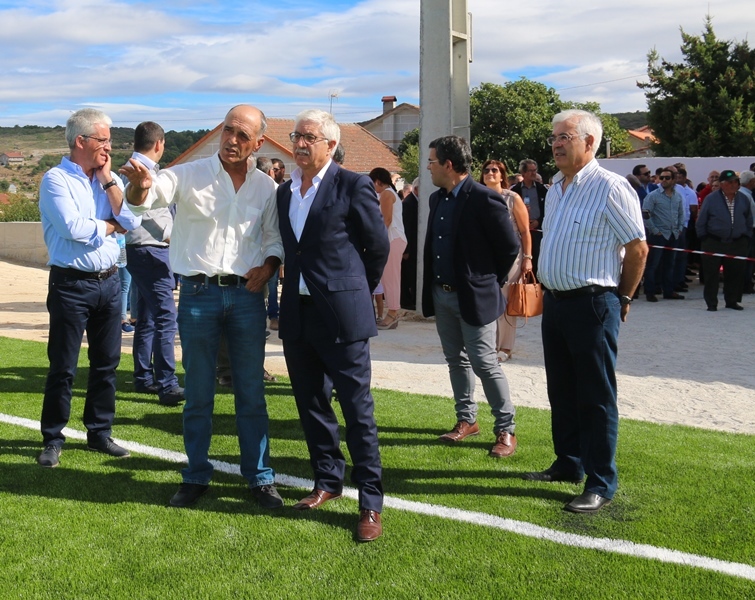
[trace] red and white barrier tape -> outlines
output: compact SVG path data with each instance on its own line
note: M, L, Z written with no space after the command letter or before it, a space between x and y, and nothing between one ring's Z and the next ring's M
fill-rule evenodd
M694 250L661 246L647 244L649 248L654 248L679 252L683 252L691 254L695 254L707 256L719 257L746 261L755 262L755 258L746 257L740 256Z

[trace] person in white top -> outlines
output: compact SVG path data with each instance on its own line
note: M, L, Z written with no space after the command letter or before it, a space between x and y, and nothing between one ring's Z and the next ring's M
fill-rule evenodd
M284 505L274 485L275 474L270 465L267 409L264 396L263 371L266 320L263 289L280 264L283 254L273 180L255 168L253 153L262 146L266 122L264 114L253 106L241 105L231 109L224 119L219 152L213 156L162 170L156 175L133 159L120 171L128 177L127 199L137 213L173 203L178 205L170 245L170 259L173 270L181 275L178 321L185 372L185 407L183 413L183 433L188 465L183 471L183 483L170 501L172 507L192 506L207 490L214 470L208 456L212 432L212 418L215 388L215 368L221 333L227 341L235 396L236 420L241 458L241 473L248 480L252 495L261 507L279 508Z
M378 330L397 329L399 316L401 285L401 265L402 257L407 245L407 240L403 225L402 210L402 203L395 189L390 172L384 168L379 167L372 170L369 174L379 198L381 211L388 233L388 237L390 244L390 251L381 282L383 286L385 295L385 302L388 310L385 320L378 314Z

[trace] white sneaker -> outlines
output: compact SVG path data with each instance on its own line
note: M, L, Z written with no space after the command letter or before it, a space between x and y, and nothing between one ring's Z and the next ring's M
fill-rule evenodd
M507 353L503 351L499 351L497 352L498 362L501 363L505 362L509 360L511 356L511 353Z

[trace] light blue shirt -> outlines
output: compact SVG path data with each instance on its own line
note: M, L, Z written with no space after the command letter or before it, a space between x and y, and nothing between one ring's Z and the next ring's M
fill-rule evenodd
M119 216L115 217L106 192L96 177L89 179L80 166L64 156L61 163L47 172L41 183L39 206L45 242L49 253L48 265L94 272L105 271L117 263L120 252L115 234L106 235L106 219L114 219L125 229L130 230L139 226L141 219L130 212L124 200ZM111 176L122 191L123 185L117 174L111 172Z
M668 196L662 188L656 189L646 197L643 206L643 210L648 212L650 216L646 221L647 230L654 235L660 235L668 241L672 235L678 238L684 226L684 212L683 205L684 201L680 193L678 184L673 190L672 196Z

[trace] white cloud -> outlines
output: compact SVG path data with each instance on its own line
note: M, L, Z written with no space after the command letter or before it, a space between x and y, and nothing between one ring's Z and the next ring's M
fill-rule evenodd
M270 116L288 116L303 106L327 107L333 89L340 95L333 105L343 119L362 120L380 113L380 96L393 93L400 101L418 102L420 1L367 0L342 9L337 4L267 4L263 13L246 2L207 0L207 5L179 2L151 5L101 0L29 1L24 7L0 11L0 32L8 58L0 66L0 123L63 114L86 99L136 112L135 104L161 114L159 109L178 107L201 120L210 106L221 116L232 103L249 100L263 107ZM521 74L554 87L565 100L598 101L607 112L645 109L644 95L635 84L646 72L646 53L655 46L664 58L680 60L680 24L688 33L700 34L709 4L717 36L726 39L746 39L748 25L742 18L750 6L743 0L666 0L662 3L638 0L628 6L591 0L546 0L505 11L499 0L467 0L473 16L474 63L469 67L472 86L484 81L502 83ZM199 121L194 127L210 125Z

